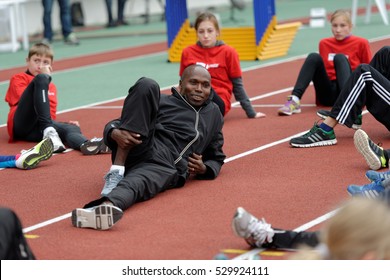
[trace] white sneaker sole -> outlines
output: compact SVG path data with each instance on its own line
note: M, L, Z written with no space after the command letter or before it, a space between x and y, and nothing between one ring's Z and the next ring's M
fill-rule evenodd
M78 208L72 211L72 222L73 226L80 228L91 228L99 230L106 230L111 228L114 224L120 220L123 215L123 211L119 208L112 205L103 204L98 206L86 209Z
M292 147L303 148L318 147L323 146L327 146L336 145L337 143L337 139L332 139L334 140L329 140L317 142L307 144L303 144L291 143L290 144Z
M363 156L371 170L377 170L381 168L382 166L380 159L379 160L377 156L370 148L368 139L369 139L368 135L362 130L357 130L354 135L354 143L355 147L362 156Z

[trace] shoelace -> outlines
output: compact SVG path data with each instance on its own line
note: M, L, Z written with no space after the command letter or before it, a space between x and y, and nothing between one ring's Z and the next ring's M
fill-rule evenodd
M265 219L264 218L260 221L254 221L249 224L248 228L250 232L253 236L256 241L257 244L262 244L266 241L271 244L274 234L274 230L272 229L271 224L266 223Z
M108 189L110 190L116 187L119 182L119 181L124 177L118 174L120 173L116 172L111 172L107 174L106 174L104 178L106 182L104 189Z

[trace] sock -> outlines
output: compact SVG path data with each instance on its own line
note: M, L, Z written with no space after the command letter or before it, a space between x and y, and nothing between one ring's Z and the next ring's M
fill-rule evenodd
M329 126L322 122L319 126L320 128L326 132L329 132L333 130L333 128Z
M300 100L297 96L293 95L290 96L292 96L292 100L297 103L301 102L300 101Z
M110 171L117 170L118 170L120 175L123 176L124 176L125 167L123 166L117 165L113 165L110 167Z
M43 136L45 137L49 131L55 131L56 132L55 128L51 126L46 128L45 128L43 132Z

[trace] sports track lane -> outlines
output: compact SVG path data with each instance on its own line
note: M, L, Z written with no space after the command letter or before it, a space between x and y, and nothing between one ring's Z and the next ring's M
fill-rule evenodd
M3 185L0 191L1 203L15 209L20 216L30 238L29 243L39 259L211 259L219 250L228 248L249 249L242 240L233 235L230 226L232 216L237 206L242 206L258 216L263 216L275 226L286 228L296 228L325 214L341 201L348 198L345 188L350 183L365 183L364 173L366 169L365 163L356 152L352 142L353 130L338 126L335 131L339 142L336 146L310 149L292 149L287 143L289 138L310 128L316 119L315 113L313 88L303 98L304 109L302 113L291 117L280 117L276 115L276 107L281 105L295 80L303 60L298 59L253 69L244 73L244 81L250 97L259 97L253 104L268 115L266 119L252 120L246 119L241 109L233 109L226 118L225 129L225 151L228 158L220 176L215 181L190 181L184 188L168 191L147 202L137 204L125 212L123 219L110 231L103 232L73 228L67 215L72 209L80 206L99 195L103 182L102 178L110 164L110 155L84 156L75 151L55 156L32 171L6 170L0 172ZM87 136L99 135L104 124L119 114L122 100L102 104L98 107L83 108L58 115L61 120L76 119L80 121ZM384 147L390 146L389 132L370 115L365 114L363 127L374 140L382 142ZM9 151L27 147L25 142L2 146ZM7 143L6 132L4 126L0 130L0 142ZM390 40L371 43L373 52ZM58 222L53 223L52 219L60 217ZM39 224L46 221L51 221L46 225Z

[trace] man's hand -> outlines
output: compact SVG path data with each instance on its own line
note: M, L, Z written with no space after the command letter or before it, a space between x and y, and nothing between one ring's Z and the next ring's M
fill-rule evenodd
M130 149L142 143L141 136L140 134L135 133L124 130L118 129L113 129L111 136L112 139L117 142L118 146L123 149L126 150Z
M188 165L188 169L191 174L205 174L207 170L207 168L203 162L202 159L202 155L197 154L193 153L189 158Z

